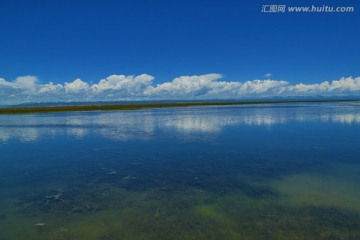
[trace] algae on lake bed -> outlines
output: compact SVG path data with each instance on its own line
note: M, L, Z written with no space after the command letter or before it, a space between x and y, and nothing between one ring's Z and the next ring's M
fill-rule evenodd
M190 189L179 191L148 190L140 192L105 188L103 193L110 194L110 198L99 199L99 203L104 200L104 206L92 209L86 208L80 211L73 209L61 208L62 202L51 203L55 205L47 208L38 208L32 205L24 207L23 203L15 207L17 213L16 217L0 220L3 226L27 225L20 234L17 229L8 228L2 233L5 240L17 236L21 239L131 239L271 239L357 239L351 237L359 235L360 215L343 209L327 207L302 206L286 205L278 202L282 200L277 197L254 198L240 193L225 194L220 195L197 189ZM88 206L90 201L84 199L75 201L77 206ZM94 190L88 189L87 194L100 195L99 189ZM45 222L45 226L36 226L36 222Z
M212 176L202 184L198 184L194 176L201 176L201 171L180 171L182 175L174 177L172 182L169 175L162 176L169 169L158 167L158 173L137 163L136 167L130 163L128 167L120 168L110 174L106 170L101 174L95 172L99 167L87 169L88 177L81 172L78 177L71 171L71 177L78 179L77 184L72 184L56 189L51 181L37 190L29 193L25 196L18 195L16 201L6 204L11 206L16 215L9 218L5 217L0 221L3 226L13 226L17 224L26 224L21 236L15 229L9 228L3 234L5 239L11 237L15 230L20 238L37 239L220 239L356 239L360 225L360 214L352 209L346 209L340 205L332 207L326 204L314 204L308 195L309 204L299 204L287 201L287 193L278 188L280 180L275 180L267 184L249 175L238 175L238 179L227 172L212 172ZM317 183L309 179L305 184L310 186ZM227 186L224 191L220 191L220 185ZM137 180L136 174L142 176L143 180ZM35 226L43 221L45 226ZM177 182L185 176L185 182ZM194 185L192 186L189 179L193 179ZM60 173L55 171L53 177ZM263 193L258 189L266 189ZM138 167L144 168L139 172ZM170 182L164 184L165 179Z

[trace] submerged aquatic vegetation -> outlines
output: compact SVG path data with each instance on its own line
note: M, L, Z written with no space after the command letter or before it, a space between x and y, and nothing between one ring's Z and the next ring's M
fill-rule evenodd
M41 216L47 216L46 233L48 237L55 235L73 237L80 239L138 239L237 239L241 238L250 239L347 239L356 234L360 226L360 215L343 209L317 206L308 206L296 207L282 203L283 196L276 194L271 190L251 184L236 184L234 188L218 192L216 188L199 185L191 186L167 185L167 188L152 185L142 188L136 186L144 182L134 182L134 187L130 187L128 182L135 179L117 176L119 182L115 181L111 185L106 173L104 176L81 185L76 186L72 185L64 189L60 193L54 190L39 192L31 197L23 200L19 207L19 211L32 217ZM91 238L89 234L83 234L83 228L91 228L95 237ZM35 235L45 235L44 231L37 231ZM54 218L61 219L62 224L56 223ZM59 232L60 228L68 229L68 231ZM226 181L215 178L215 181Z

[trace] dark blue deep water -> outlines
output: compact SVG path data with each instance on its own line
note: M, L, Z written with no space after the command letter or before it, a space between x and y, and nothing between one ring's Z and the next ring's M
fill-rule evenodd
M12 115L0 115L0 240L55 240L74 239L78 240L159 239L283 239L360 239L360 102L339 103L273 104L212 107L163 108L132 111L86 112Z

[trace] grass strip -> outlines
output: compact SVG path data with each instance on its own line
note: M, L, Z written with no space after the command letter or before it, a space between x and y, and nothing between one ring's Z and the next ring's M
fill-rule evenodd
M239 105L271 104L294 103L309 103L332 102L344 102L357 101L355 100L280 100L276 101L239 101L217 102L206 101L202 102L182 102L160 103L151 103L153 102L145 103L117 104L107 105L103 104L83 105L57 106L38 106L16 107L8 107L0 108L0 114L20 114L41 113L64 112L91 111L104 111L127 110L137 110L151 108L167 108L180 107L203 106L216 106Z

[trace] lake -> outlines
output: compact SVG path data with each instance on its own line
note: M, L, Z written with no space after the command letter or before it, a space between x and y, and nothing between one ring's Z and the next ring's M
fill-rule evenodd
M262 239L266 240L273 239L360 239L360 102L298 103L149 109L129 111L104 111L34 114L0 115L0 240L55 240L74 239L78 240L159 239Z

